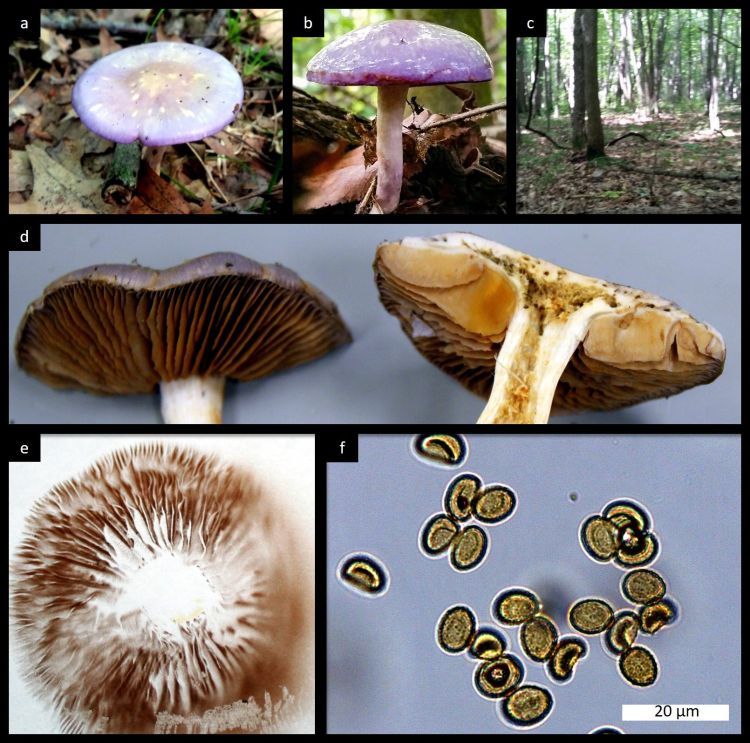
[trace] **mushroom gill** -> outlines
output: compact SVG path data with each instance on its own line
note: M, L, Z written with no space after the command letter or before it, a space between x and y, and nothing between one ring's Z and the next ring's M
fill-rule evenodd
M428 238L411 238L379 245L374 266L379 295L387 311L396 316L417 349L430 361L472 391L488 399L479 423L546 423L551 413L614 409L673 394L716 378L724 368L725 348L721 335L707 324L700 323L670 301L643 291L578 274L471 234L455 233Z

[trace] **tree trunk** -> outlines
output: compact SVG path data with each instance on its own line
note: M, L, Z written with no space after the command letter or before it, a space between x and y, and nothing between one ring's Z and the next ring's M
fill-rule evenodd
M688 54L688 100L693 101L693 20L691 16L690 7L686 10L688 15L687 20Z
M548 130L550 126L550 121L552 114L552 69L550 53L550 35L544 37L544 70L545 104L545 113L547 121Z
M635 82L637 93L637 103L639 107L643 107L644 93L642 85L641 69L639 57L635 51L635 44L633 26L630 16L630 11L626 9L623 12L624 16L626 37L629 54L630 65L630 69Z
M526 38L519 38L517 48L516 99L517 97L517 109L518 113L525 113L527 110L526 76L525 66Z
M709 128L714 131L720 131L721 127L719 115L718 66L719 50L719 38L721 34L721 29L724 10L719 10L718 23L714 37L714 9L708 8L708 54L707 79L709 84L708 95L708 106Z
M465 33L477 40L484 48L486 44L480 9L462 9L454 10L432 9L395 9L394 18L418 20L436 23ZM409 97L416 96L419 103L431 111L444 114L457 113L461 107L462 101L442 85L429 86L410 88ZM462 87L472 88L476 95L476 107L492 103L492 89L490 81L482 83L462 83Z
M649 68L648 57L648 47L643 26L643 10L639 9L636 12L636 35L640 52L638 65L639 81L639 91L640 95L639 108L642 115L647 116L649 113L651 95L648 82L648 72Z
M582 13L584 60L584 77L586 121L587 159L604 156L604 139L598 94L597 55L597 9L584 9Z
M607 69L605 79L605 103L609 105L613 98L611 91L614 83L615 55L617 46L615 38L614 21L615 9L607 10L605 9L603 13L607 34L609 42L607 60Z
M677 26L676 43L677 57L675 67L674 79L672 87L674 101L682 101L684 92L683 86L682 63L683 56L682 53L682 36L683 24L681 12L677 11Z
M571 114L572 136L572 145L575 150L581 150L586 145L586 138L584 126L585 120L585 96L584 73L584 51L583 47L582 10L577 9L574 16L573 51L573 63L574 79L573 83L574 93L574 104Z
M661 96L661 89L665 64L666 31L668 24L670 12L668 8L661 11L660 22L656 37L655 60L654 68L655 68L653 87L653 113L659 113L659 103Z
M543 93L544 69L543 61L542 44L540 37L537 37L537 42L535 46L535 69L534 90L532 116L540 116L542 107Z
M630 54L632 53L629 47L629 36L633 36L628 31L629 25L627 11L623 11L620 21L620 33L621 37L620 56L618 67L619 81L619 88L624 101L628 103L632 103L632 95L630 63Z
M562 50L560 24L560 16L555 8L553 15L555 29L556 51L555 57L556 61L556 80L554 100L554 114L556 118L560 118L560 111L559 102L561 90L564 86L564 79L562 71Z

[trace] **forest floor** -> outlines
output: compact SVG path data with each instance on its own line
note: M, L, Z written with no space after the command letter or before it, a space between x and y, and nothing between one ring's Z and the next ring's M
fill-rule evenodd
M741 210L741 180L713 180L705 176L739 176L741 172L741 113L739 105L721 111L722 134L707 129L707 119L704 113L666 113L645 121L632 114L602 114L605 144L632 131L644 136L650 141L631 136L605 147L607 157L589 161L571 149L558 149L547 139L522 128L517 161L517 208L519 213L554 214L571 213L600 214L739 214ZM570 146L570 119L554 119L548 127L545 119L532 120L532 126L547 133L560 144ZM697 177L679 177L657 174L653 171L689 173ZM618 162L637 168L641 173L623 169Z
M282 23L280 10L237 11L213 10L109 10L43 11L40 46L19 40L10 46L9 111L9 213L56 214L69 213L152 214L279 213L282 205ZM100 195L114 151L114 144L95 135L82 124L71 105L71 92L78 77L101 56L150 40L198 43L226 56L241 74L245 88L244 104L233 122L216 134L202 140L168 148L161 167L161 178L143 163L132 200L125 204L106 203Z

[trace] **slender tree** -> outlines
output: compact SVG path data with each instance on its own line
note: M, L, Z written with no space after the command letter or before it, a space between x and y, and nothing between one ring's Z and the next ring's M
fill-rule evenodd
M573 47L573 74L574 102L571 114L572 136L572 144L574 149L578 150L583 148L586 144L585 125L585 101L583 31L582 26L582 10L576 9L574 16Z
M715 34L714 30L714 9L708 8L708 43L707 66L707 95L709 126L710 130L721 131L719 112L719 97L718 84L719 40L721 36L721 32L724 9L720 9Z
M517 64L516 87L517 107L518 113L523 113L527 111L526 90L525 54L527 38L520 38L517 47Z
M584 59L584 84L585 92L587 157L590 159L604 155L604 140L598 93L597 52L597 9L583 9L582 16Z

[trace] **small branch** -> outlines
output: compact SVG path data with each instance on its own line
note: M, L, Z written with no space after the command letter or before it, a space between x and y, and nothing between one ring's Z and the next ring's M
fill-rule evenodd
M566 146L562 145L555 141L551 136L540 130L534 128L527 124L522 126L526 129L543 137L550 141L556 148L563 150L570 150L573 148Z
M355 214L367 213L367 207L371 200L376 186L377 174L375 173L372 177L368 188L364 196L355 209Z
M211 172L191 143L187 143L188 148L191 150L203 167L208 179L223 199L224 203L228 202L227 198L215 180Z
M715 36L720 39L741 50L741 46L735 42L728 39L720 34L715 32L711 32L710 36L711 35ZM702 31L708 34L710 33L706 28L699 27L701 31Z
M499 183L503 183L504 179L501 175L490 169L480 164L477 164L472 166L469 170L471 171L475 171L482 174Z
M9 106L26 90L36 77L40 71L40 68L36 68L29 78L18 91L17 90L9 100Z
M98 34L100 29L104 28L113 35L147 35L150 29L149 24L140 22L128 22L103 19L95 21L74 17L66 17L56 18L41 15L41 23L42 27L64 32L74 32Z
M425 131L451 123L485 115L497 110L506 109L506 103L498 104L492 104L476 108L462 113L458 113L439 120L427 123L419 127L413 127L419 132Z
M639 133L633 132L629 132L621 136L617 137L606 144L605 147L608 147L628 137L638 137L642 139L647 142L651 141L644 135Z

